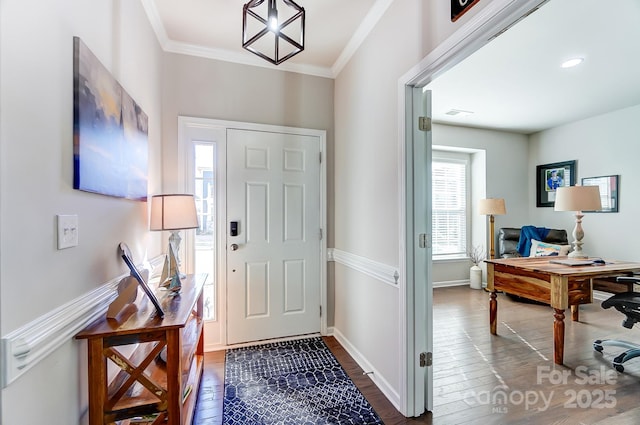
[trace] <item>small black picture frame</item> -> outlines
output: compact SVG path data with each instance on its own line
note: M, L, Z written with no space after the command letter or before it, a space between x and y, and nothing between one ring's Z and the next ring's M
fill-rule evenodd
M130 251L128 247L125 243L120 243L120 250L121 256L123 260L129 268L132 276L136 279L143 290L153 304L159 318L164 318L164 312L157 298L140 273L132 260Z
M539 165L536 168L536 207L553 207L555 203L556 188L560 187L571 186L575 185L576 175L575 169L576 165L576 160L568 161Z
M451 22L454 22L467 12L476 4L481 0L451 0Z
M583 213L591 212L602 213L615 213L619 212L619 175L609 175L605 176L589 177L582 178L581 182L582 186L599 186L602 208L601 210L595 211L583 211Z

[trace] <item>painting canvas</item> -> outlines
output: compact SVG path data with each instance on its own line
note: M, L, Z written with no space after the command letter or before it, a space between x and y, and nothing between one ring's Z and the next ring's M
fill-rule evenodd
M135 200L147 201L148 136L148 117L102 64L78 37L74 37L74 188L79 190Z

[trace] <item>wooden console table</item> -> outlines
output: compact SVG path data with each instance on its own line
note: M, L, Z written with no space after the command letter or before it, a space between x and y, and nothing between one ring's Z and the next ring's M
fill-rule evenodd
M153 305L142 291L132 313L121 322L111 319L101 318L75 336L79 339L86 339L88 344L89 416L89 423L93 425L114 424L129 424L131 418L143 416L153 419L153 424L183 425L191 424L203 367L203 287L206 275L190 276L183 279L181 292L173 297L166 291L155 291L165 313L164 320L157 317ZM108 383L107 370L108 359L122 370ZM133 347L137 346L131 355L125 355L128 346Z
M497 300L496 291L502 291L529 299L549 303L554 310L553 334L554 346L554 363L563 365L565 318L564 311L571 306L573 320L578 321L578 305L593 302L593 280L621 276L627 276L635 272L640 272L640 263L635 263L611 260L607 260L605 265L569 266L549 262L554 259L562 259L563 257L529 257L488 260L484 260L487 264L487 289L491 291L490 298L489 312L490 332L495 335L497 331Z

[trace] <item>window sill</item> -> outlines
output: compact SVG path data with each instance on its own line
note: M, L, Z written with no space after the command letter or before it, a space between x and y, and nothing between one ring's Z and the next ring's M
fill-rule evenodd
M471 261L469 257L464 255L442 255L438 256L433 256L432 261L434 263L443 263L464 262L469 262Z

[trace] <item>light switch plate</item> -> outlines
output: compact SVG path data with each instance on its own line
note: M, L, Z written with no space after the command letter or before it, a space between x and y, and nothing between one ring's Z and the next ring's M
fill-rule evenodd
M78 215L57 215L57 225L58 229L57 236L57 246L59 250L73 247L78 245Z

